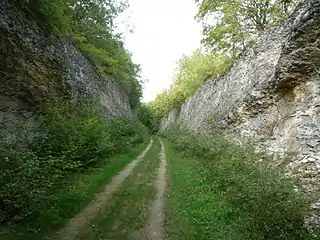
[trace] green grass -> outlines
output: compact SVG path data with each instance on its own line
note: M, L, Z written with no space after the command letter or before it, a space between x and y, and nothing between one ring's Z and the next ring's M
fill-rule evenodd
M217 140L214 145L210 145L210 139L199 139L196 143L191 135L177 134L168 136L170 140L164 140L168 162L168 184L166 204L166 239L183 240L209 239L216 240L249 240L282 239L288 240L311 239L306 233L302 225L303 215L307 213L308 202L295 195L286 181L266 169L262 169L250 162L250 166L243 160L258 157L251 153L245 153L240 149L234 146L228 147Z
M165 144L168 162L168 183L166 206L166 219L165 223L166 229L166 239L184 240L189 239L203 239L222 240L233 239L263 239L251 233L247 234L241 231L241 219L231 206L222 200L221 195L214 187L209 180L208 182L202 173L207 170L196 160L185 157L180 153L173 151L172 146L167 140L163 140Z
M123 154L120 154L110 158L103 164L101 168L95 168L85 173L74 175L63 181L65 181L56 192L54 192L47 202L43 202L40 210L21 223L0 230L0 239L14 240L23 239L43 239L44 235L61 227L74 215L86 206L93 198L96 193L101 191L106 183L108 183L114 175L118 172L126 165L135 159L143 150L146 146L146 142L127 151Z
M115 193L102 214L92 221L92 223L87 228L80 232L79 239L144 239L143 234L149 215L149 209L155 197L155 188L153 185L156 175L156 169L159 165L159 157L160 145L158 140L155 140L153 146L146 155L136 167L133 172L123 183L120 189Z

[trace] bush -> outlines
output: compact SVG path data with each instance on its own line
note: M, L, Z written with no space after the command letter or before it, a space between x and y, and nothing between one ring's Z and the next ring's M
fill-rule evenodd
M212 188L219 192L222 199L232 206L238 219L245 219L239 227L240 231L245 231L255 233L263 239L307 239L307 232L304 226L304 217L308 214L310 203L308 199L295 191L292 181L286 178L284 173L277 169L270 168L267 163L268 158L263 154L254 152L253 149L240 147L229 142L220 136L206 136L193 134L185 131L173 130L165 134L172 142L174 148L188 156L195 158L201 166L203 179L211 182Z
M38 119L40 127L29 128L29 132L13 141L8 141L5 137L6 132L2 128L0 142L0 165L1 169L0 182L0 203L1 207L0 218L0 223L10 223L24 218L36 211L40 202L46 201L54 187L58 186L65 177L76 172L85 171L92 167L106 162L107 157L120 153L137 144L143 142L146 131L143 125L133 120L119 118L107 119L101 117L101 109L94 104L88 103L77 104L64 101L57 101L49 104L44 108ZM33 137L32 141L28 139L31 132Z

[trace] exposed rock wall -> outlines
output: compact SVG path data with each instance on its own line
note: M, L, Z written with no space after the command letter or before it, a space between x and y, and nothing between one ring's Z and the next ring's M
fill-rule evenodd
M291 161L288 166L292 172L301 176L307 190L320 183L320 0L309 0L301 3L291 18L278 28L270 30L258 40L256 44L239 59L228 72L218 79L210 79L204 83L191 99L184 104L179 111L173 110L161 123L161 131L169 128L173 123L177 123L193 131L203 131L207 132L218 128L223 130L227 133L254 139L258 147L273 152L284 153L291 152Z
M127 96L121 92L116 81L109 77L100 77L90 63L75 47L71 41L50 36L37 26L37 24L12 5L9 0L1 0L0 3L0 118L0 124L5 124L9 126L19 119L23 121L30 118L35 108L46 99L53 97L65 96L66 95L78 100L91 99L100 101L104 108L106 116L119 116L132 117L132 111Z

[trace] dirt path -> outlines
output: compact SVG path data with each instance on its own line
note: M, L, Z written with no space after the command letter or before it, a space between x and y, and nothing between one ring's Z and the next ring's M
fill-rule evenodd
M164 231L163 225L164 217L164 195L166 184L165 178L166 172L166 158L163 143L159 139L161 146L161 150L159 154L160 162L160 166L159 166L157 178L155 183L157 191L156 197L153 203L151 208L148 229L147 239L150 240L161 240L163 239Z
M85 208L78 214L71 219L66 227L60 230L57 235L57 239L68 240L75 239L82 228L86 227L101 211L101 209L104 209L108 201L114 192L120 187L122 183L131 173L135 167L139 162L147 153L153 144L153 140L151 139L147 147L138 157L123 170L114 177L109 184L107 184L102 192L96 195L96 198Z

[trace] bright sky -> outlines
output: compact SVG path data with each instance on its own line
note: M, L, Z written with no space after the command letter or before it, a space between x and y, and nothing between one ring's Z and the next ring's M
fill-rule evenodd
M125 34L125 43L127 48L133 55L133 61L138 64L141 64L143 78L148 80L144 87L144 91L143 102L152 101L158 93L169 87L172 81L176 65L175 63L183 54L190 55L196 48L200 47L201 31L201 25L193 19L197 11L197 7L193 0L129 0L130 7L126 13L120 19L126 19L125 23L120 27ZM133 27L134 33L129 33L129 29ZM128 25L131 27L124 27Z

